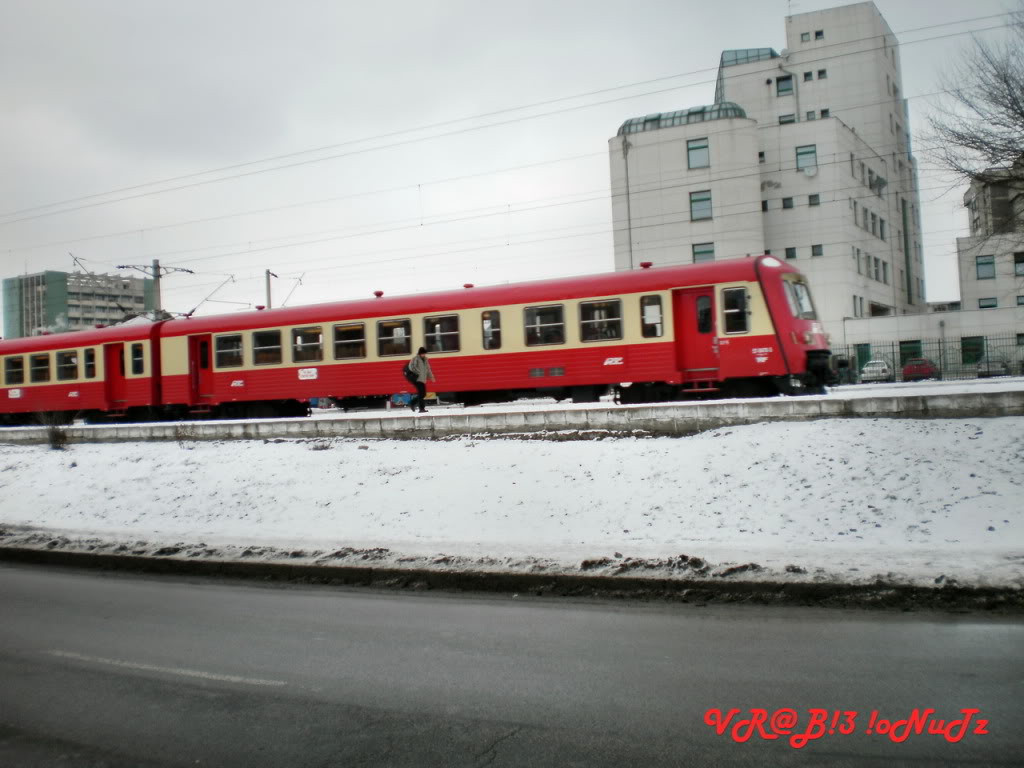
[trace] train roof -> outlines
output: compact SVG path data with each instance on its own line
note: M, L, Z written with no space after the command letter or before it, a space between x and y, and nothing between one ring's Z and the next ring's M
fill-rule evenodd
M611 295L627 292L658 291L673 287L693 286L732 281L751 281L756 279L756 265L767 258L774 267L786 272L797 272L792 266L771 257L759 256L697 264L640 269L435 292L348 300L295 307L170 320L163 325L162 336L172 336L221 331L227 327L240 330L359 318L390 317L537 302L550 302Z
M426 293L347 300L294 307L168 320L161 323L160 336L175 336L270 327L360 318L390 317L529 303L542 303L709 284L723 282L756 280L757 264L762 263L784 272L797 272L791 265L769 256L758 256L697 264L648 268ZM0 355L16 354L101 345L109 342L144 340L152 335L154 323L144 322L0 341Z
M154 323L150 321L128 323L106 327L54 333L12 339L0 340L0 355L6 355L95 346L118 341L134 341L149 338L153 330Z

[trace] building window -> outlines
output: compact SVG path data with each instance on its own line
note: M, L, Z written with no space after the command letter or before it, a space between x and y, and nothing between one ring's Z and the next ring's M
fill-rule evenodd
M661 296L655 295L641 297L640 301L641 313L641 324L642 336L645 338L654 338L663 336L663 324L662 301Z
M1016 300L1017 307L1018 306L1024 306L1024 295L1017 295Z
M796 119L794 114L787 114L779 116L779 124L788 124L795 123Z
M877 235L878 228L877 227L878 218L875 213L871 213L870 219L871 221L871 231L873 235Z
M553 344L561 344L565 342L564 318L564 310L562 304L537 307L529 307L524 310L524 315L527 346L533 346Z
M766 200L762 200L761 203L761 208L762 212L767 212L768 210L768 201Z
M581 302L579 306L580 316L580 339L585 342L591 341L617 340L622 339L622 322L621 301L616 299L593 302Z
M1014 253L1014 274L1019 277L1024 275L1024 252Z
M978 309L995 308L998 306L997 298L993 297L988 297L986 298L979 298L978 303Z
M880 260L877 256L872 258L873 264L873 277L876 281L880 281L881 272L880 265Z
M827 70L825 69L819 69L817 72L817 77L819 80L822 79L827 79Z
M815 111L811 110L813 111L808 111L806 114L806 119L807 121L811 121L816 119L816 115Z
M322 336L321 327L296 328L292 330L292 362L318 362L323 359Z
M859 316L858 309L858 303L857 296L855 295L852 297L853 301L853 316L855 317Z
M693 261L695 263L709 262L714 260L714 243L698 243L692 245Z
M233 334L231 335L219 336L215 338L215 367L220 368L239 367L243 365L242 338L241 334ZM134 349L133 351L133 374L134 372Z
M886 233L886 223L884 219L880 217L879 220L879 236L884 242L887 238Z
M731 288L722 290L722 296L725 333L732 334L747 333L749 329L749 320L747 306L747 293L745 288Z
M803 79L805 82L810 81L813 79L813 72L809 71L803 73Z
M823 244L815 244L811 246L812 251L811 252L812 257L823 256Z
M365 327L363 323L347 323L334 326L334 359L354 359L366 357L366 341Z
M459 351L460 347L459 330L459 319L457 315L445 315L447 316L424 317L424 345L430 353Z
M1017 333L1016 336L1016 346L1024 346L1024 333Z
M862 260L861 251L858 247L856 250L856 254L857 270L858 274L862 274Z
M391 319L377 322L378 356L388 356L407 355L411 353L411 321L407 319Z
M705 168L710 167L709 146L707 137L689 140L687 141L688 158L688 169Z
M830 117L830 111L829 107L824 109L820 110L820 116L823 120Z
M995 270L994 255L980 255L976 257L976 278L980 280L983 279L995 279Z
M867 208L862 208L862 227L867 231L870 227L869 222L869 218L870 214Z
M967 365L974 364L980 361L984 354L985 340L985 336L974 336L972 337L961 337L961 363Z
M815 40L823 40L824 38L824 31L822 30L816 30L814 34L815 36Z
M782 205L783 209L792 209L794 206L794 199L791 197L786 197L782 199Z
M481 317L483 348L487 350L500 349L501 345L501 331L500 312L496 310L489 310L481 313Z
M796 148L796 169L800 170L817 166L816 151L816 145L801 146Z
M759 152L758 153L758 160L761 164L765 163L765 152L761 151Z
M690 208L691 220L695 221L708 219L712 218L712 203L710 190L704 190L690 193Z
M851 174L852 176L856 177L855 161L855 157L853 153L850 153L849 157Z
M791 75L776 78L777 94L778 96L789 95L793 93L793 80Z
M253 353L253 365L261 365L281 364L283 358L282 354L281 331L277 330L254 332L252 337Z
M813 194L808 196L808 206L820 206L820 194Z
M800 36L801 43L802 42L809 42L810 40L810 32L802 32Z
M785 259L797 259L797 251L796 247L785 247Z
M882 262L882 281L885 285L889 283L888 267L888 262Z

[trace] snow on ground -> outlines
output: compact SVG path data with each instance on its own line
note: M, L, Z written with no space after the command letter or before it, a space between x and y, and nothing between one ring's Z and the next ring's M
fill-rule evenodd
M309 440L73 445L61 452L38 446L0 445L0 546L42 546L213 558L282 559L297 562L510 571L514 570L718 578L734 566L758 565L728 578L871 581L878 577L902 583L1024 586L1024 417L963 420L830 420L731 427L684 438L569 441L464 438L450 441Z

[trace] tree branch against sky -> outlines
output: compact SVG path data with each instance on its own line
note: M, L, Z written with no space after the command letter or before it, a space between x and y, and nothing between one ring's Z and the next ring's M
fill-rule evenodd
M954 68L946 83L947 103L929 118L929 142L934 148L929 153L935 161L967 181L983 179L986 170L1001 169L1008 171L1011 178L1024 181L1024 45L1024 0L1008 20L1006 38L999 42L987 42L976 38L972 48Z

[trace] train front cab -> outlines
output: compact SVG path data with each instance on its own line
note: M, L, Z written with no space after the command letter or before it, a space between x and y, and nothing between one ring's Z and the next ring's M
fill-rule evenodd
M829 376L830 358L828 339L818 318L808 281L804 275L770 256L760 259L757 266L759 278L771 316L776 338L787 368L787 376L779 381L779 389L784 394L807 394L822 393Z

